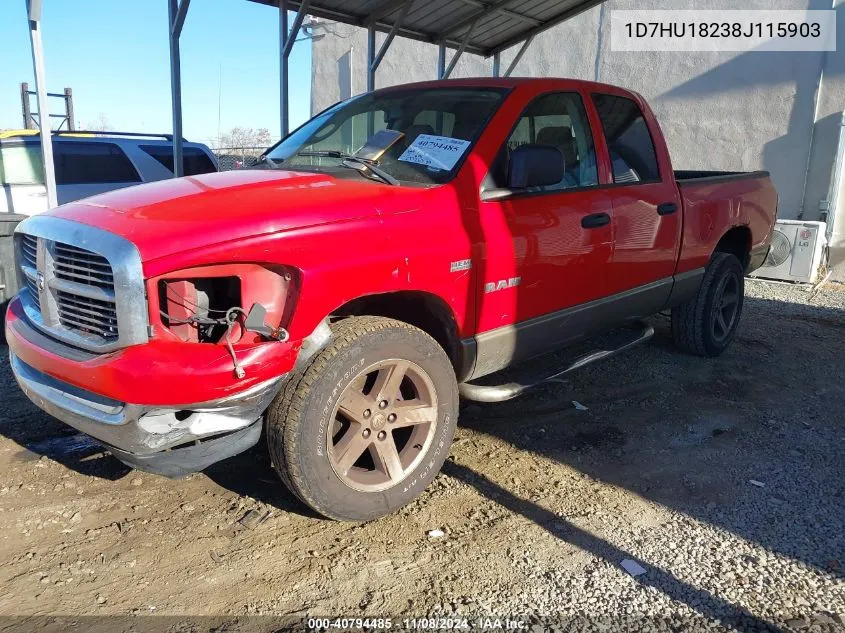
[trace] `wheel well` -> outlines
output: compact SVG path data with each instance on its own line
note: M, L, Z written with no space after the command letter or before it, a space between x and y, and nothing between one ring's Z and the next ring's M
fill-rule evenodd
M732 228L721 238L716 247L714 252L719 252L732 254L737 257L744 268L748 266L751 247L751 234L750 229L746 226L738 226Z
M332 318L365 315L380 316L399 320L419 328L434 338L447 353L456 371L460 368L462 356L456 322L452 311L443 300L432 294L416 291L401 291L399 292L366 296L348 302L332 313Z

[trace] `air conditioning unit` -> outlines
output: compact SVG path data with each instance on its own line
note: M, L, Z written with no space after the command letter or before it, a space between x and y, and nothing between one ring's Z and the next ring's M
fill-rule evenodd
M772 237L770 251L762 266L751 275L762 278L799 282L813 283L817 280L826 245L826 224L822 222L786 220L777 220Z

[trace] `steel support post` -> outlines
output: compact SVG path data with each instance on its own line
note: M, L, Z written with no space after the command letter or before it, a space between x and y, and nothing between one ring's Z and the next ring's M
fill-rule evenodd
M446 48L445 44L441 43L438 50L438 79L444 79L445 72L446 66Z
M75 130L74 111L72 89L70 88L65 88L64 93L65 97L65 108L67 120L67 129L71 131Z
M186 15L190 4L190 0L168 0L168 12L171 76L172 123L173 141L173 171L174 177L184 176L181 84L180 38Z
M39 125L44 176L47 193L48 208L53 208L57 206L57 198L53 152L48 100L46 82L41 25L42 0L27 0L26 4L30 35L39 117ZM28 95L25 111L25 116L28 109Z

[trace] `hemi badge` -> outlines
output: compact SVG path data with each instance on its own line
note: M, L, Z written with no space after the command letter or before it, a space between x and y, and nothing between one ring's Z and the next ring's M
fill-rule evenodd
M452 262L450 266L450 271L453 272L468 270L471 268L471 259L465 259Z

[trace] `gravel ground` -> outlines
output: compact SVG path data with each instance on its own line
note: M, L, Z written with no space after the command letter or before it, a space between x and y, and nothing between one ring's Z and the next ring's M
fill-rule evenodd
M284 490L258 448L179 482L133 472L68 428L40 413L17 390L5 362L0 369L4 405L0 422L0 615L167 614L167 630L181 630L178 619L191 615L224 616L235 631L239 617L256 615L457 616L516 617L541 629L593 630L621 627L648 630L722 629L845 630L845 287L832 284L813 296L804 287L749 281L742 327L733 346L719 359L688 358L671 347L667 319L655 318L656 338L648 344L507 404L468 406L462 414L456 443L442 474L419 500L392 516L360 526L316 519ZM625 570L630 561L641 568L636 576ZM249 620L253 630L264 620Z

